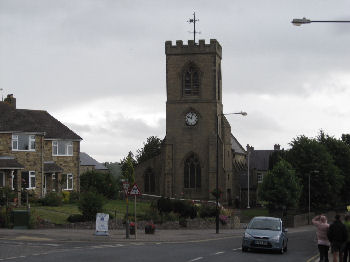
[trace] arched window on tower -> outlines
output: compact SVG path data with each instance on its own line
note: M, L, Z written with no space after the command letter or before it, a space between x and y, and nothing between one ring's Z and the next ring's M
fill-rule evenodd
M190 66L184 71L183 82L183 95L186 96L198 96L200 91L200 76L198 70L196 70L194 66Z
M192 154L185 160L184 167L184 188L190 188L194 189L202 187L201 186L201 168L200 163L197 157L193 154Z
M155 176L153 170L151 168L147 168L144 174L144 192L147 193L155 193Z

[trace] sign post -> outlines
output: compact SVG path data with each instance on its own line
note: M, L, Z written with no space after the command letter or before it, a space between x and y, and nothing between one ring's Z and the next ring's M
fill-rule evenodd
M123 183L123 187L125 195L126 201L126 239L130 238L129 237L129 225L128 208L128 192L130 185L127 181L124 181Z
M135 221L135 240L137 236L137 231L136 214L136 197L137 195L141 195L140 191L136 183L135 183L131 189L129 193L129 195L134 196L134 211L135 219L134 217Z

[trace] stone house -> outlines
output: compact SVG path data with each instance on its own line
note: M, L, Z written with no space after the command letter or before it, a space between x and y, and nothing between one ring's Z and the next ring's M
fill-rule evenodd
M97 171L106 173L109 172L109 169L105 166L97 161L85 152L80 152L80 174L82 174L89 171Z
M6 99L0 103L0 187L8 186L18 193L18 198L20 201L21 189L31 190L36 196L41 197L45 196L49 192L55 192L63 190L72 191L79 191L80 157L80 142L82 138L48 113L47 111L39 110L16 109L16 100L12 95L8 95Z
M272 153L276 151L280 150L280 145L275 144L273 150L255 150L253 146L247 145L247 149L249 161L249 204L252 208L258 204L258 190L259 184L261 184L265 175L266 175L269 169L269 160ZM243 172L240 176L240 195L242 207L248 207L248 181L247 172Z

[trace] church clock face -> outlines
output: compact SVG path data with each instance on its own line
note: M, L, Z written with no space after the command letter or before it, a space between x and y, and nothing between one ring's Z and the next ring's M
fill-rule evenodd
M197 124L198 120L198 115L196 113L192 112L188 112L185 117L185 119L186 125L191 126L193 126Z

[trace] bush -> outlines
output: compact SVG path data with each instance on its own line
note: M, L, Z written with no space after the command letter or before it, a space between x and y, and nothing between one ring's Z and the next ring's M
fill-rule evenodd
M95 220L96 219L96 215L97 213L101 213L103 211L104 197L101 195L94 192L88 192L81 194L80 200L78 204L78 207L84 217L87 221Z
M73 223L81 222L85 222L84 216L81 214L71 214L67 219L68 222Z
M58 206L62 205L62 198L61 194L53 192L49 192L44 198L43 197L40 201L43 206Z
M89 171L81 175L80 180L80 184L81 192L89 192L93 191L104 196L105 197L109 199L116 199L118 194L118 185L116 179L111 175L112 174L95 171Z
M13 202L15 197L16 197L16 193L9 187L3 187L5 188L0 188L0 206L4 206L7 205L8 202Z
M79 192L75 191L71 191L70 194L69 203L73 204L78 202L80 198L80 196Z
M199 211L198 212L200 217L203 218L212 217L216 217L216 207L215 205L203 204L199 207Z
M163 213L168 213L172 211L173 209L173 201L172 201L168 198L161 197L157 202L157 207L158 211L162 214Z
M62 191L63 202L66 204L68 204L70 201L70 192L68 191Z
M196 217L197 215L197 207L190 201L175 200L174 202L173 200L173 211L176 213L180 214L180 217L186 218L190 218L192 219Z

